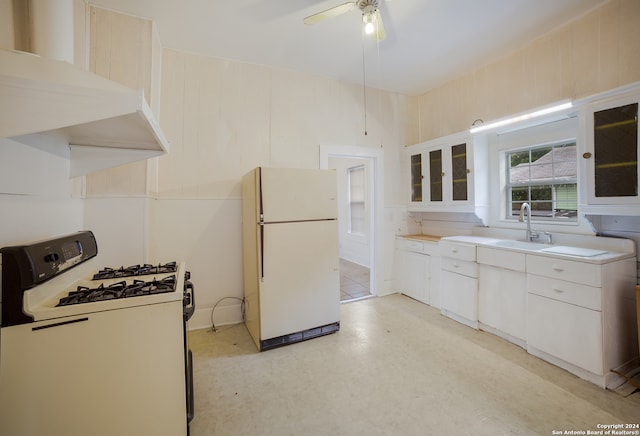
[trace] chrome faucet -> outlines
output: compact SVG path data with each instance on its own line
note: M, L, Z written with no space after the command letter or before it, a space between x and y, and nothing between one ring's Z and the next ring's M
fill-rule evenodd
M519 221L523 223L525 210L527 211L527 221L526 240L531 241L534 239L538 239L539 235L536 231L532 231L531 226L531 210L530 205L525 201L520 208Z

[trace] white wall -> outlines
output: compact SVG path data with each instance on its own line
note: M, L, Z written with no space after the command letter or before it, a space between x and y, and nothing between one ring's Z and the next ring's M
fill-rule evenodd
M18 244L74 232L83 229L83 201L79 195L79 180L69 180L69 159L64 155L69 146L57 137L49 137L45 147L38 148L5 138L0 138L0 246Z
M159 198L149 200L149 258L153 261L175 260L186 262L195 286L196 312L188 324L191 329L204 328L211 325L212 315L216 326L237 322L242 319L239 302L233 299L224 299L212 314L213 306L220 300L227 297L243 297L241 213L241 202L239 198L219 199L201 199Z
M347 144L384 151L385 203L397 204L400 200L393 197L400 191L399 164L399 149L415 139L415 128L409 115L416 99L370 89L368 136L363 131L362 89L356 86L322 78L260 66L207 57L165 49L162 58L161 112L160 123L171 144L171 153L158 159L157 196L149 210L149 256L161 258L177 257L187 262L197 289L197 313L192 326L204 326L209 321L212 307L220 301L214 316L216 325L240 321L239 301L227 297L241 298L243 294L241 251L240 184L241 176L257 166L319 168L319 143ZM390 258L379 261L381 265L392 264Z

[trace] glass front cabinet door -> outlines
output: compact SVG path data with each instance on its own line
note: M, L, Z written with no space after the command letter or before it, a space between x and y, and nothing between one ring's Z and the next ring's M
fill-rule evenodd
M640 207L638 188L639 173L638 156L640 151L638 118L640 94L591 104L584 115L586 126L586 146L582 157L586 167L587 197L586 213L593 212L589 206L607 205L608 213L625 215L629 213L636 213Z
M460 212L474 212L478 178L474 172L474 167L479 168L476 164L477 156L485 156L480 159L486 168L486 145L481 144L477 147L476 140L467 134L458 134L407 147L406 160L410 166L409 176L410 192L409 211ZM486 178L483 175L481 183L481 193L485 193L484 182ZM481 173L486 170L480 169Z
M423 197L423 186L422 163L422 153L410 154L410 175L411 191L410 202L412 203L421 204Z

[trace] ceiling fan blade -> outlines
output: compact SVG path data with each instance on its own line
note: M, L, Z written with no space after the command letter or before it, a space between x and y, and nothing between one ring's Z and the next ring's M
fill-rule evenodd
M377 41L381 41L385 40L387 36L385 28L383 22L382 17L379 10L376 10L376 37Z
M337 16L343 14L352 10L356 5L356 1L352 2L349 2L329 9L312 15L303 19L304 23L309 25L314 24L328 18Z

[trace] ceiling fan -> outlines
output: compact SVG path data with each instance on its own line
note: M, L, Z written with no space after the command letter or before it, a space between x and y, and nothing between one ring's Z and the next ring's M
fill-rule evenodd
M386 37L386 33L379 9L379 0L358 0L345 3L307 17L303 20L305 24L314 24L325 19L341 15L357 7L361 10L363 21L365 25L365 32L368 34L374 34L378 41L383 41Z

